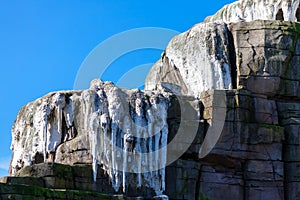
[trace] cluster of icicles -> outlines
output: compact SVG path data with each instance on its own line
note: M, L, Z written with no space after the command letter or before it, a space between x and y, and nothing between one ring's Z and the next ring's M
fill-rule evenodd
M96 92L96 100L94 105L87 103L85 110L93 110L88 123L88 128L90 135L90 147L93 157L93 162L94 180L96 181L98 164L102 166L104 170L108 173L113 186L116 192L122 186L124 193L129 183L133 183L137 188L143 186L152 188L159 195L165 188L165 178L166 152L168 133L167 117L168 99L161 94L153 93L147 94L139 90L127 90L125 96L125 92L116 87L106 87L106 85L93 87ZM86 102L89 101L91 93L87 92L82 95Z
M94 180L96 181L98 166L101 166L105 172L109 175L114 190L118 191L122 188L125 193L129 185L136 188L143 187L152 188L159 196L165 189L165 177L166 153L168 133L167 116L167 112L169 99L167 93L153 91L127 90L118 88L109 82L103 82L100 80L93 80L90 90L84 90L80 92L73 91L67 97L65 92L53 93L46 97L29 104L25 108L25 113L32 113L32 118L35 131L31 127L26 125L27 115L21 114L15 125L14 132L20 132L28 139L15 140L12 146L14 151L13 166L17 166L11 174L15 173L18 169L32 164L33 156L37 153L43 154L44 162L49 161L49 155L54 154L59 145L68 140L72 140L75 136L73 131L66 131L75 127L78 131L78 134L86 134L87 138L87 146L89 146L93 161ZM82 114L75 117L75 109L79 109ZM32 140L28 140L29 135L36 135L38 132L38 137L34 136ZM23 162L21 166L20 160Z
M102 165L104 170L108 173L113 186L116 192L122 186L124 192L126 191L127 183L133 183L137 188L144 186L152 188L159 195L165 188L165 177L166 153L167 139L168 135L167 116L168 101L162 94L152 93L148 94L138 90L127 90L127 96L123 91L116 87L107 87L99 86L95 88L98 101L95 104L94 111L89 119L90 147L93 157L93 163L94 179L96 182L97 172L97 165ZM86 93L83 98L90 99L89 93ZM92 109L87 107L87 110Z

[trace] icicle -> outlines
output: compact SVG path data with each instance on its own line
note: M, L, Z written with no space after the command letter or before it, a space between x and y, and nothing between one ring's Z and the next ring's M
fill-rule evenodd
M105 135L106 133L106 127L103 128L103 126L106 126L107 121L104 113L103 115L103 102L104 100L102 94L101 96L102 92L101 89L97 94L100 99L99 101L95 102L94 108L98 108L98 110L91 115L90 124L90 131L92 135L92 142L91 146L93 159L93 174L94 182L96 182L97 178L98 163L102 163L102 152L103 148L102 143L103 143L102 138L103 140L102 134L103 136L102 132L103 130ZM90 109L90 106L85 108Z
M95 182L96 182L98 166L98 158L97 153L99 148L98 141L98 134L102 135L101 134L101 122L99 111L95 112L91 115L90 127L90 131L92 135L91 139L91 146L93 161L92 167L93 169L93 178Z
M106 171L110 169L107 168L109 167L108 164L108 159L107 150L109 145L108 142L109 142L108 137L107 138L108 133L106 129L104 129L103 136L103 148L102 152L103 156L102 161L104 167L104 171L105 169Z
M96 151L97 143L97 133L96 131L94 132L93 143L94 143L93 146L94 147L92 151L93 151L93 175L94 182L96 182L97 176L98 165L97 160L97 149Z
M47 137L48 133L47 135L48 120L48 116L50 112L50 108L49 107L48 102L43 102L42 109L42 119L43 117L42 123L43 139L42 138L43 154L44 162L46 162L47 146Z
M46 155L47 141L47 123L48 125L47 119L44 120L43 131L43 146L44 144L43 150L43 154L44 162L46 162ZM45 118L49 117L47 115L46 114Z
M143 99L144 93L138 91L134 91L136 97L133 115L135 126L131 126L132 120L126 115L127 111L124 105L123 93L115 87L107 87L106 89L97 89L97 94L103 104L101 108L102 112L96 124L96 115L92 120L94 126L98 123L98 127L92 127L90 124L93 136L89 139L92 141L93 167L94 180L96 181L97 163L101 163L104 169L109 176L113 187L116 192L122 186L124 194L131 183L128 183L128 172L137 172L136 177L136 183L135 187L141 187L143 183L148 187L153 188L157 195L161 194L165 189L165 168L157 169L161 166L165 166L166 162L166 150L168 130L166 121L167 113L166 99L162 98L161 101L156 94L151 97L149 104ZM85 102L85 108L88 112L91 109L87 103L91 97L89 92L84 94ZM141 153L148 152L153 152L152 157L141 157ZM122 142L118 140L118 137L122 137L123 134ZM118 130L126 130L126 134ZM146 117L144 111L145 107L147 112ZM136 141L133 135L137 134ZM119 171L122 171L120 175ZM119 144L120 142L124 145Z
M130 135L130 131L128 128L126 134L124 134L123 142L124 146L123 155L123 179L122 183L123 189L123 193L127 192L126 191L126 173L128 169L127 168L127 156L128 158L127 151L128 153L130 146L129 148Z
M57 125L58 123L57 131L60 135L62 132L62 110L65 105L65 96L63 94L59 94L59 93L54 97L55 99L55 103L57 107L57 114L58 120Z
M120 90L105 83L102 88L97 87L97 90L87 90L70 97L65 97L67 93L61 93L51 94L46 99L38 103L38 113L34 118L34 125L38 123L38 138L36 143L40 145L28 153L27 157L22 151L15 150L25 148L20 146L25 142L15 140L13 146L15 159L13 161L13 174L21 164L30 165L31 157L33 161L36 152L43 154L45 163L50 157L46 159L48 155L53 155L57 147L61 141L61 134L65 125L69 129L76 125L74 120L75 118L74 110L76 104L76 120L80 125L78 134L86 134L87 140L92 158L93 181L97 181L97 172L99 164L108 175L111 181L113 189L117 192L122 187L124 194L131 187L144 187L152 188L157 194L161 194L165 187L165 168L158 169L166 164L166 150L168 129L166 124L167 112L166 99L163 95L161 99L154 91L149 97L140 91L130 91ZM19 122L14 132L16 136L24 125ZM132 101L135 101L133 106L131 115L128 114L128 104L132 105ZM128 180L133 177L136 180ZM82 116L77 115L82 112ZM136 174L131 176L131 172Z
M134 172L137 173L137 187L141 187L142 182L141 177L141 155L140 157L141 153L141 140L138 136L134 145L135 146L134 149L133 154L135 158L136 161L137 159L137 162L133 164L135 164L138 166L135 166ZM136 129L137 133L141 133L141 131L138 125L136 125Z
M155 134L154 130L155 132L154 126L155 120L153 116L153 109L155 105L154 99L152 97L150 100L150 107L147 111L148 115L148 131L149 145L148 143L149 149L148 147L149 151L150 152L154 151L153 145L153 141L152 136L156 135ZM153 161L155 161L155 158L152 157L153 154L150 154L148 162L149 168L150 177L152 177L153 173L154 166L153 165Z
M161 166L166 166L166 161L167 151L166 147L167 149L167 140L168 132L167 127L164 126L163 130L162 131L161 144L162 144L160 148L161 148L161 154L160 158L162 163L161 162ZM161 190L164 191L165 189L165 168L161 168L163 169L160 169L161 179Z
M94 112L95 111L94 106L94 98L93 98L95 94L93 91L88 90L84 90L81 95L82 100L83 98L84 110L84 114L89 114ZM89 116L82 116L84 119L84 128L86 131L89 130Z
M102 134L100 135L99 142L100 146L99 153L99 158L102 165L103 163L103 168L104 170L108 170L106 159L106 151L107 147L106 142L107 144L107 139L106 137L108 133L108 129L110 126L109 121L109 114L107 98L103 90L104 89L100 89L100 85L102 85L102 81L98 81L98 85L99 85L97 94L100 99L101 103L101 107L100 105L102 111L101 120L101 128Z
M64 112L65 120L68 128L69 128L73 125L74 117L73 112L74 114L74 108L73 103L70 99L69 102L70 100L69 104L66 104L63 110Z
M166 121L167 117L166 112L167 114L167 106L164 101L164 103L161 103L162 117L163 122L162 123L163 126L161 132L161 145L160 150L161 148L161 153L160 158L162 163L161 166L166 166L167 148L168 130L168 126ZM165 167L160 170L161 178L161 191L164 191L165 189Z
M108 117L106 113L105 113L101 115L101 128L103 132L100 136L101 139L100 140L101 145L99 146L101 146L99 150L100 154L100 156L101 164L105 164L104 166L106 167L105 157L106 143L106 139L108 123Z
M134 156L136 161L138 162L134 163L137 165L135 169L135 171L137 174L137 183L136 187L141 187L142 185L142 178L141 174L142 160L141 155L142 151L142 147L141 138L143 138L143 118L144 118L143 114L144 112L143 111L144 103L142 98L141 97L143 94L138 90L137 90L135 102L135 112L133 113L135 121L135 127L137 139L136 140L134 151Z
M137 171L136 170L135 168L135 172L137 172L137 182L137 187L141 187L142 182L141 177L141 155L140 157L141 153L141 141L139 137L136 141L135 146L134 154L135 158L137 161Z
M122 179L120 177L120 162L122 158L120 151L121 150L117 150L116 153L116 172L115 177L116 187L117 191L118 191L121 185L122 181Z
M116 161L116 148L115 150L116 144L116 139L117 131L118 127L116 126L115 125L112 129L111 136L111 161L112 165L111 166L111 170L112 184L115 191L118 191L119 187L116 182L117 182L116 179L116 173L117 169L115 168L117 168Z
M58 114L57 112L58 116L58 131L57 129L58 133L60 133L61 135L62 131L62 108L61 104L58 104Z
M154 162L155 160L155 168L157 169L159 165L159 153L158 149L159 151L159 146L160 134L156 134L154 137L155 139L154 143L155 155ZM158 176L158 170L156 170L155 173L156 176Z

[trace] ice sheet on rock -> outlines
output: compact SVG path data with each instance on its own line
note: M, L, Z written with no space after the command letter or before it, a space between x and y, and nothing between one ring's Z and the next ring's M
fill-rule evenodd
M212 89L232 89L231 78L231 67L229 45L229 31L226 24L222 23L202 23L194 26L188 31L173 38L166 48L162 58L161 59L162 65L155 65L148 75L145 84L145 89L156 89L157 85L169 83L166 87L176 94L181 94L195 96L197 97L204 91ZM175 69L179 72L177 73L169 73ZM162 74L156 76L153 74ZM177 85L179 89L175 89Z
M74 123L73 122L73 105L72 100L66 97L66 92L60 92L56 93L51 93L35 101L28 104L21 109L16 120L12 130L12 134L13 138L11 148L14 151L10 171L11 176L20 169L26 166L42 162L53 162L55 152L58 146L63 142L64 134L72 133ZM73 133L69 138L76 137Z
M295 22L293 21L298 21L296 14L299 7L299 0L271 0L267 1L263 0L251 0L253 1L245 0L240 0L233 3L226 5L213 16L209 17L205 20L207 22L222 21L226 23L245 21L247 22L257 20L279 20L290 21Z
M11 175L15 174L18 170L26 166L41 162L53 162L57 148L62 144L75 138L78 130L78 135L86 135L86 141L79 141L86 143L89 148L92 155L92 165L94 181L97 181L97 176L98 166L102 167L104 171L108 174L115 192L122 189L125 193L128 187L146 187L151 188L159 195L165 190L165 174L164 169L166 162L166 150L168 131L167 120L168 98L167 93L161 93L156 91L146 92L138 90L123 90L108 82L104 83L99 80L92 82L91 89L78 92L74 91L64 91L55 93L51 93L25 106L19 113L13 128L13 141L11 147L14 153L11 166ZM37 158L42 156L42 160Z

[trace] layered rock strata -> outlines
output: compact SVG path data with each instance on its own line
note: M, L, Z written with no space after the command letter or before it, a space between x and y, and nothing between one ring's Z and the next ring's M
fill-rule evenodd
M199 30L196 34L192 34L188 31L174 38L166 48L165 54L153 67L148 76L145 84L147 88L158 88L162 85L175 93L185 93L201 99L204 106L203 118L208 122L209 132L213 113L217 111L221 101L226 95L226 116L219 140L212 150L206 157L202 158L199 146L198 157L194 156L196 152L187 151L183 156L167 169L167 177L172 177L171 174L176 174L175 178L169 178L173 184L167 184L168 195L174 191L181 191L181 195L169 196L175 199L195 199L206 196L218 199L297 199L300 191L297 167L299 163L298 154L298 122L299 86L299 63L298 58L300 51L299 35L300 27L298 23L275 21L254 21L252 22L241 22L234 24L220 24L206 25L207 31L199 31L203 25L195 25L190 31ZM190 84L184 71L192 71L196 68L203 68L203 63L190 62L193 58L198 56L205 61L207 54L196 54L192 57L187 56L190 52L184 44L188 44L197 51L197 46L206 46L202 52L210 52L212 47L222 50L222 54L215 53L222 58L217 62L225 62L231 69L226 71L232 79L231 86L236 89L220 90L218 85L211 84L210 88L215 92L201 93L206 81L211 83L219 81L214 76L214 61L209 61L205 66L211 69L210 73L199 77L197 81L205 79L199 89L180 91L173 85L186 85ZM218 36L214 41L225 41L226 47L213 45L213 42L197 44L195 37L198 33L197 38L209 38L218 31L223 29L222 34L228 37ZM209 135L204 128L201 135L208 141ZM177 59L177 64L172 64L168 61ZM225 69L219 64L219 70ZM213 97L215 93L219 93L218 97ZM178 52L175 54L168 54L168 52Z
M99 80L93 81L89 90L79 91L63 91L49 94L25 106L19 113L14 126L12 148L14 152L9 175L41 178L45 187L61 189L70 185L71 189L80 190L85 187L89 191L109 193L120 193L140 199L160 195L160 199L167 198L163 193L171 199L286 199L290 200L300 198L299 158L300 94L299 84L300 78L300 24L293 22L252 20L258 18L260 9L251 12L253 17L243 21L251 21L227 24L221 21L230 22L231 18L227 21L218 14L209 20L214 21L222 19L217 23L205 23L196 25L188 31L173 38L158 61L149 72L145 84L146 91L119 89L109 82L104 83ZM295 21L294 12L300 3L296 1L280 1L274 4L274 9L282 9L286 21ZM65 164L69 175L58 181L59 177L55 175L55 166L44 162ZM248 9L260 5L258 1L246 1L252 2ZM233 5L242 6L243 0ZM291 10L286 12L284 5Z

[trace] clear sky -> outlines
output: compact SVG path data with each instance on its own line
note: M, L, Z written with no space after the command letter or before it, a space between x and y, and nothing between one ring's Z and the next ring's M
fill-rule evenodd
M0 5L0 85L1 89L0 108L0 176L7 175L7 171L11 157L10 145L11 141L11 128L20 108L27 103L52 91L73 89L74 82L78 71L83 61L98 44L116 34L130 29L148 27L161 27L183 32L195 24L203 21L205 17L214 13L226 4L233 2L233 0L203 1L197 0L188 1L154 0L150 1L136 0L85 0L38 1L29 0L25 1L17 0L1 0ZM148 63L154 63L160 56L162 50L146 49L129 53L116 60L103 76L104 80L116 81L127 71L136 66Z

